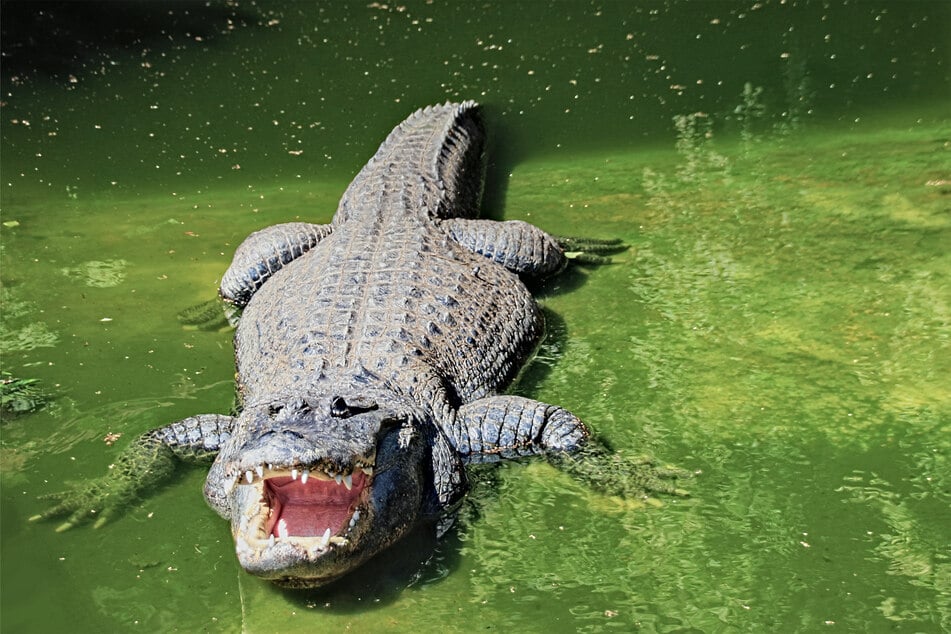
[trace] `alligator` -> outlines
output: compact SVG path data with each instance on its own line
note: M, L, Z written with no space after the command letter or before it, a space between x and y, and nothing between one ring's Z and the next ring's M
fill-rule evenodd
M467 490L467 464L540 454L601 484L614 479L595 463L614 464L614 476L627 472L578 417L561 407L503 392L533 351L543 331L542 314L525 283L560 272L571 255L570 244L524 222L478 219L485 171L485 135L479 105L471 101L423 108L396 127L345 191L330 224L285 223L254 232L239 247L220 284L220 297L243 310L234 335L239 408L232 415L202 414L142 434L119 457L108 476L55 496L61 502L31 520L69 514L60 531L95 517L100 526L121 507L170 474L178 460L213 460L203 492L209 505L230 523L238 559L244 570L287 587L314 587L336 580L426 522L442 532ZM679 493L666 470L650 468L636 479L638 489ZM608 242L582 241L573 254L592 254Z

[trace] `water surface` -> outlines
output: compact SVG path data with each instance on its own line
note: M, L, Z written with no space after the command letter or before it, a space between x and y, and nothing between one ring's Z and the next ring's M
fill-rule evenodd
M2 369L41 380L53 399L36 413L3 419L0 459L2 502L2 629L6 631L469 631L473 628L535 632L944 631L951 629L951 471L948 460L951 419L951 258L950 10L946 2L776 3L295 3L3 4L2 143ZM237 566L227 525L202 503L202 469L183 469L175 480L104 528L61 532L25 521L46 506L39 496L104 473L125 442L146 430L199 412L228 412L233 395L231 333L182 330L175 313L212 296L236 246L252 230L293 219L327 222L349 180L393 125L422 104L466 98L485 103L492 146L487 215L528 220L554 233L622 238L631 247L608 266L571 269L539 289L551 333L515 391L572 409L617 446L695 471L690 497L647 504L601 496L540 461L481 472L456 530L437 545L421 536L352 578L317 593L285 593L244 574Z

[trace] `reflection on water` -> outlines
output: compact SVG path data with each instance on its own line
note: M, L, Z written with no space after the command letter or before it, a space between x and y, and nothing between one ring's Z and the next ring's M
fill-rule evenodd
M0 315L0 353L7 354L15 352L23 352L46 347L54 347L58 341L58 337L44 321L36 321L35 309L32 303L15 290L2 285L0 289L0 300L4 309Z
M87 286L105 288L116 286L124 280L126 275L125 271L129 263L121 259L102 261L88 261L74 267L64 267L59 271L64 275L72 278Z
M113 16L129 28L116 36L81 27L90 16L79 3L67 11L79 55L59 64L5 57L0 126L3 142L0 347L3 369L40 381L54 395L47 408L2 422L2 629L43 632L88 625L88 630L333 631L470 631L473 625L522 631L946 631L951 629L949 456L951 355L948 74L948 3L796 3L758 2L557 4L484 3L168 5L144 28L140 19L156 9L126 5ZM517 390L577 411L615 445L697 471L689 497L654 506L598 496L541 461L482 472L456 530L421 564L432 545L414 542L392 565L376 561L370 576L305 596L282 592L238 572L227 527L201 500L202 472L190 471L108 527L60 534L25 522L64 481L99 476L129 437L197 411L228 411L233 401L230 333L181 329L178 313L211 297L236 245L251 231L277 221L327 221L349 179L391 126L419 105L459 97L486 101L491 140L489 213L532 221L557 234L623 238L630 248L608 266L573 269L541 288L551 334ZM4 47L28 45L9 35L11 5L4 2ZM35 19L56 21L56 2Z

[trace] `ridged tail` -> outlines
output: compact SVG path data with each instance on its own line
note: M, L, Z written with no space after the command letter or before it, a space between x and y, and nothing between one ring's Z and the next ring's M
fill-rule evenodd
M484 178L484 144L485 136L478 104L472 101L457 104L449 103L424 108L415 112L394 129L347 189L340 203L336 222L344 220L363 210L380 204L385 197L396 194L404 198L411 209L425 210L431 217L474 217L479 214Z

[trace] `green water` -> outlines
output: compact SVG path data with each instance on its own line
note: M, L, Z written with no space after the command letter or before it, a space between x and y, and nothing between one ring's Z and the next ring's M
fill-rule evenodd
M858 632L951 631L951 141L951 4L938 2L754 3L175 3L3 5L0 348L3 370L39 380L52 399L35 413L4 417L1 432L0 628L5 632L197 631ZM227 525L202 503L203 470L191 468L107 527L54 533L55 524L27 524L47 504L37 497L104 473L122 445L140 432L195 413L229 410L233 393L231 333L182 330L175 313L211 297L235 247L251 230L296 218L326 222L350 179L394 124L420 105L463 97L485 102L492 145L487 214L529 220L554 233L623 238L631 247L608 266L572 269L539 289L551 335L515 390L572 409L621 449L646 452L699 474L687 484L693 496L646 505L598 495L542 462L514 463L481 473L456 530L438 545L415 539L340 585L315 593L284 593L239 571Z

